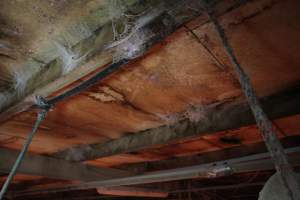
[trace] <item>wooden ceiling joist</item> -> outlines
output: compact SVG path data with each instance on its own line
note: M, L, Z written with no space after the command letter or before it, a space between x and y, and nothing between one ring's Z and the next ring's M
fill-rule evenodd
M101 179L106 179L116 177L123 177L133 174L122 170L113 169L102 167L95 167L84 164L66 161L49 157L38 155L27 154L24 159L18 171L20 173L38 176L42 176L56 179L75 180L87 181ZM0 148L0 171L6 173L10 171L12 166L18 155L18 151L4 148Z
M31 2L10 4L11 0L4 0L1 11L0 24L11 17L12 28L22 23L33 44L19 45L26 39L21 33L15 48L33 49L32 53L12 62L0 60L0 67L19 66L21 74L37 69L42 69L30 75L25 85L14 90L14 77L4 76L0 89L10 95L0 107L0 173L3 181L10 170L27 133L35 118L33 106L35 96L40 95L51 101L68 91L109 68L104 67L121 60L123 68L109 77L94 80L91 84L74 93L67 99L55 105L40 128L24 161L20 167L14 183L9 189L7 197L14 199L54 199L63 197L67 199L96 198L106 195L120 196L155 197L177 199L199 197L197 187L193 193L190 183L198 182L196 186L206 186L217 195L217 190L230 189L246 181L242 188L256 199L261 186L275 170L287 166L289 160L296 170L300 168L300 125L300 86L299 60L295 52L299 52L299 16L297 0L228 0L202 1L212 3L212 13L197 0L175 0L171 3L166 0L127 1L126 11L119 14L121 29L124 24L120 21L128 17L129 23L142 22L140 26L133 26L125 37L116 35L115 19L110 16L111 7L101 6L115 1L101 1L85 0L89 3L75 5L76 15L61 23L45 24L31 7L44 9L57 14L57 18L65 18L57 10L61 5L48 1L44 4ZM57 36L63 36L70 25L80 29L86 24L91 25L89 33L58 49L80 52L71 63L76 65L73 71L65 71L69 65L59 51L50 55L42 53L54 44L53 34L43 35L50 27L57 31ZM272 155L277 155L279 148L284 162L274 167ZM249 176L265 173L264 179L248 181ZM250 102L255 118L242 95L243 91ZM32 12L26 16L16 14L25 8ZM273 137L273 141L268 141L270 154L262 140ZM240 78L234 77L234 65L237 69ZM178 196L171 194L172 189L178 190ZM286 148L287 160L280 143ZM47 18L48 12L41 11L42 16ZM230 195L224 194L225 198L232 199ZM292 172L292 181L297 182ZM259 129L267 134L259 134ZM225 46L229 53L226 57ZM131 49L131 45L140 47ZM66 2L62 8L71 3ZM225 32L230 44L226 41ZM76 62L84 57L81 63Z
M148 12L146 4L144 7L146 15L136 20L143 22L133 27L133 31L124 38L118 41L113 41L114 34L110 25L114 23L105 15L97 20L106 22L93 28L95 30L88 30L92 33L87 37L77 41L71 48L80 48L80 46L86 46L81 54L84 59L81 61L82 65L94 65L88 67L80 68L82 72L77 74L77 79L81 78L97 69L94 62L89 63L92 57L97 57L101 60L99 64L104 65L113 61L123 59L133 59L141 56L151 47L172 33L182 24L194 18L200 14L199 12L187 12L189 9L187 5L193 6L196 10L200 8L198 2L194 0L190 0L186 2L181 0L177 0L168 7L167 1L154 1L148 5L156 7ZM28 109L35 104L34 96L38 95L46 97L77 80L73 77L64 77L61 68L64 67L62 60L63 54L53 58L52 54L52 60L47 63L38 63L37 68L48 68L40 73L35 74L27 69L30 76L30 78L39 80L30 86L25 84L26 91L22 96L14 94L18 91L13 91L13 96L7 104L10 106L0 106L0 121L6 120L13 115ZM88 20L96 16L87 16L75 26L80 28L80 23L87 24L92 23ZM55 84L51 84L52 80L56 80ZM133 1L133 4L138 4L138 1ZM48 59L47 54L42 56ZM51 69L53 70L50 72L46 70ZM130 49L126 46L131 45ZM144 15L135 15L139 17ZM73 51L68 49L65 51ZM97 66L100 68L104 66ZM103 37L104 34L107 38ZM75 69L79 66L76 65ZM55 43L53 40L51 43ZM115 58L119 56L121 58Z
M128 187L120 186L118 187L110 187L112 188L101 187L97 188L97 192L100 194L105 195L122 196L133 197L148 197L165 198L168 196L168 192L162 192L157 190L151 189L141 188L131 187L133 188Z
M82 22L78 22L77 26L80 26L80 23L92 23L88 20L94 19L98 15L103 16L99 20L98 24L93 27L93 34L89 37L76 41L78 44L73 46L73 48L78 48L78 46L89 46L86 56L90 59L85 60L78 66L67 74L62 76L58 74L50 74L55 77L49 76L49 72L46 70L37 77L32 77L38 79L43 79L44 83L39 82L35 82L30 86L33 88L26 88L30 91L16 97L9 102L9 106L1 108L0 119L1 122L6 120L19 113L27 110L35 104L35 96L41 96L45 97L50 96L59 91L63 90L77 81L86 77L102 68L113 61L113 54L109 51L103 50L105 44L110 43L113 41L112 37L107 37L107 35L112 34L110 25L112 24L108 16L97 13L98 11L91 16L85 16ZM163 13L159 16L154 18L149 22L155 25L149 28L148 24L138 29L148 29L155 34L150 33L149 35L162 39L174 31L181 25L197 16L201 15L199 2L194 0L185 1L177 0L172 4L172 8L166 9L162 7L157 8L154 12ZM214 1L217 14L219 15L224 15L228 12L241 6L250 0L238 2L233 1L226 3L222 1ZM60 58L51 56L51 62L41 63L37 64L42 68L46 66L40 66L41 64L54 67L61 67ZM157 43L157 41L147 41L142 45L148 48ZM172 23L173 28L168 24L162 26L166 27L158 27L159 22L163 22ZM207 18L199 18L199 24L203 24L207 23ZM44 55L43 51L40 56L49 60L49 55ZM156 7L159 1L153 1L153 2ZM172 13L173 17L172 18L168 12ZM65 30L66 33L61 34L67 34L69 30ZM55 42L51 41L50 46ZM163 4L168 2L161 1ZM139 1L131 1L135 3ZM45 52L51 51L47 49ZM99 48L102 51L99 53ZM107 12L106 8L103 9ZM191 12L191 6L193 7Z
M72 154L75 152L80 152L82 156L82 160L91 160L99 158L123 153L132 152L173 142L181 139L185 139L225 130L238 128L255 123L255 122L249 107L246 103L235 104L227 103L223 105L212 109L207 114L204 119L196 123L185 120L179 122L173 125L167 125L126 136L103 143L95 144L90 144L88 148L80 146L71 148L53 155L55 157L70 160L77 160L77 156ZM296 114L300 113L300 108L297 106L300 100L300 88L299 87L276 94L260 100L264 109L270 118L274 119Z
M121 170L101 167L94 167L89 165L61 160L44 156L27 154L18 171L20 173L30 175L46 177L56 179L68 180L87 181L105 180L114 178L125 177L133 174L133 173ZM128 187L124 187L108 188L99 188L98 192L102 194L122 196L126 195L129 196L158 197L167 197L169 193L158 190L145 189L145 188ZM18 151L2 148L0 148L0 172L4 172L6 173L10 171L14 162L18 155Z
M68 185L63 187L57 188L50 188L46 190L26 190L15 193L13 196L24 196L29 195L48 194L67 191L78 190L90 189L100 187L114 187L128 185L135 185L151 183L155 183L164 182L187 179L202 178L213 178L225 176L235 173L241 173L257 171L264 170L270 170L275 168L270 157L270 153L262 153L243 157L236 158L198 165L186 167L160 171L139 175L107 180L101 181L96 181L77 184ZM289 159L291 164L295 166L300 166L300 161L299 156L300 148L298 147L291 148L285 149L285 152L290 155Z
M200 165L206 163L216 162L221 161L225 159L231 159L239 157L244 157L256 154L260 154L268 151L267 150L265 145L263 141L258 143L243 145L238 146L210 152L206 152L201 154L184 156L157 161L137 163L123 165L117 168L140 173L147 171L160 171L158 170L177 168L190 166L195 164ZM281 142L285 148L292 148L300 146L300 136L292 136L281 139Z

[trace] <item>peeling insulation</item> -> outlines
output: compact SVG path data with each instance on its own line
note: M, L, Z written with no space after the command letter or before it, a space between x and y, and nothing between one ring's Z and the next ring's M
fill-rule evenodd
M215 179L189 178L184 177L166 182L157 175L158 182L125 187L129 192L131 188L158 189L169 193L168 199L242 199L257 200L263 185L274 172L272 163L250 109L244 97L233 69L215 29L201 9L200 0L0 0L0 177L0 185L4 182L16 155L22 147L36 119L37 108L32 107L36 94L52 100L85 83L93 83L74 95L56 101L31 143L25 160L7 194L12 200L43 199L97 199L103 197L95 189L70 191L48 195L43 192L73 183L79 184L91 181L108 180L138 174L152 175L168 169L176 176L190 169L198 169L201 164L204 170L211 167L233 167L233 174ZM300 46L300 0L215 0L213 10L225 31L237 57L249 77L264 110L278 130L277 135L293 162L300 166L300 106L300 62L299 58ZM269 199L271 182L273 176L262 191L259 197ZM32 189L42 190L42 194L25 196L23 192ZM121 197L108 197L116 200ZM105 73L113 68L112 73Z
M115 31L116 21L120 21L124 26L131 23L126 19L129 18L135 22L135 18L142 17L143 7L138 8L142 10L129 17L130 14L127 15L127 10L130 5L134 5L137 1L132 1L124 3L124 1L107 1L104 3L97 3L99 8L93 8L90 16L85 16L77 22L74 21L64 29L49 35L51 39L47 42L45 49L44 47L33 53L31 60L15 63L19 66L10 67L11 63L3 63L1 78L1 88L5 88L9 87L12 89L1 93L2 99L0 106L0 111L4 109L8 106L32 92L38 87L45 85L50 81L63 75L66 75L88 59L89 55L94 54L93 49L98 50L104 45L109 43L116 42L117 38L112 35ZM10 45L9 40L0 38L0 54L3 59L10 58ZM5 36L9 34L14 36L19 35L13 30L2 26L0 34ZM133 52L137 51L136 47L128 53L128 48L126 51L126 56L123 55L124 47L122 47L122 52L118 51L119 57L132 57ZM94 24L92 17L100 17L99 24ZM127 30L127 33L123 32L122 36L132 34L132 31ZM11 74L4 72L5 68L11 68ZM109 18L105 19L106 12L109 12ZM110 32L110 37L107 33L103 36L102 32ZM15 1L16 5L21 4L21 2ZM102 16L96 16L98 11ZM100 24L103 22L111 25ZM48 6L52 6L51 2ZM6 84L11 84L11 87Z
M149 47L153 36L165 37L159 33L144 27L151 23L160 16L169 16L170 19L165 18L162 22L166 28L165 33L169 32L174 29L176 13L170 12L165 1L145 1L142 3L137 0L128 1L112 0L102 2L93 2L99 7L87 7L91 10L79 19L72 21L66 26L61 26L57 31L53 31L48 32L48 42L42 42L37 50L26 50L27 54L30 54L29 59L21 58L12 64L11 62L2 64L9 68L13 68L14 80L15 83L14 90L10 91L8 95L2 94L7 96L7 101L0 102L0 110L4 110L8 105L12 105L21 99L35 91L38 87L42 87L54 80L69 73L81 65L87 62L94 56L105 51L111 52L114 63L121 59L132 59L144 54ZM174 4L173 9L178 9L178 5L188 5L188 2L184 3L180 0L177 0ZM9 46L2 42L1 49L6 48ZM16 6L24 4L15 0ZM183 19L179 18L176 23L181 24ZM50 2L49 8L51 11L53 5ZM37 9L34 5L32 9ZM192 17L196 13L191 13ZM20 35L21 38L26 36ZM6 31L2 31L4 35ZM47 11L41 11L42 13ZM38 32L37 34L43 34Z

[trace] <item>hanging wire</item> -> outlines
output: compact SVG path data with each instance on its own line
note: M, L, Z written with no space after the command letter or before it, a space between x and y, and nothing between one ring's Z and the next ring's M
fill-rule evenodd
M289 197L293 200L299 200L300 194L300 188L299 183L291 166L288 161L287 157L281 144L278 138L275 130L271 122L263 110L259 102L248 76L244 71L237 59L231 46L226 36L225 32L223 28L220 24L217 18L212 11L212 10L208 3L204 0L204 9L218 34L222 42L227 54L231 61L234 67L243 91L254 116L258 127L262 135L266 145L270 153L277 171L280 174L282 181L288 192Z
M39 108L39 110L36 121L34 125L32 130L28 136L18 156L3 186L2 187L0 194L0 200L2 200L6 192L16 173L23 160L25 155L34 136L38 129L38 128L43 120L44 120L48 112L51 107L46 101L46 100L41 97L37 97L37 103L36 103Z

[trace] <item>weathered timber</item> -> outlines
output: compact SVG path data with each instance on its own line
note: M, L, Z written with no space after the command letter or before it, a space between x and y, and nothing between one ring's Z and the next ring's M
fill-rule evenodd
M196 123L186 119L172 125L167 125L156 128L143 131L103 143L95 144L90 144L88 148L81 146L71 148L51 155L57 158L62 158L68 160L75 160L78 158L73 154L80 152L81 155L84 155L82 160L91 160L99 158L123 153L132 152L173 142L181 139L185 139L199 136L225 130L233 129L256 123L254 119L248 104L243 102L244 103L226 103L220 106L215 107L210 110L203 119ZM298 87L261 99L261 101L263 108L271 119L275 119L300 113L299 100L300 102L300 88Z
M103 50L105 44L113 43L112 34L113 36L110 18L108 16L106 7L104 10L98 9L89 16L85 16L81 21L74 24L74 26L82 27L82 24L90 24L92 33L91 36L84 38L78 38L75 43L78 44L73 46L75 49L84 47L88 47L88 51L80 52L80 55L84 55L87 59L82 60L82 62L71 71L63 76L61 76L61 70L60 70L62 63L58 53L47 55L51 52L56 52L56 46L52 47L54 42L50 41L50 45L49 49L44 49L38 54L39 60L43 60L44 63L30 60L27 63L37 65L41 68L47 67L48 69L59 68L55 71L51 72L51 76L48 76L50 70L45 70L38 74L38 79L42 79L43 83L33 81L30 89L20 95L11 94L11 97L7 103L1 108L0 121L4 121L16 114L26 110L34 105L34 97L38 95L44 97L49 96L76 81L98 70L112 61L113 55L110 51ZM180 25L201 14L197 9L198 1L190 0L186 2L178 0L172 4L173 7L157 10L157 12L162 12L168 13L169 9L174 18L174 21L177 25L175 29ZM216 1L215 7L219 15L222 15L235 9L249 1L247 0L240 2L232 2ZM70 30L66 29L61 35L76 35L73 29ZM207 23L207 19L203 18L199 24L203 24ZM191 5L196 5L191 13ZM129 7L134 7L135 0ZM158 1L154 1L151 3L156 5ZM31 78L35 81L35 76ZM143 29L143 27L139 27L139 29ZM154 31L155 34L159 34ZM84 51L87 48L83 48Z
M32 101L32 94L37 95L49 95L67 84L70 84L73 79L61 81L51 89L47 88L47 92L40 90L36 93L36 89L44 87L51 82L65 75L77 67L86 63L96 56L102 55L102 53L106 54L105 61L111 62L113 57L128 58L134 58L143 55L145 50L161 40L148 40L153 37L162 39L176 30L179 26L195 17L200 13L188 12L188 5L193 5L197 10L198 3L194 0L185 1L181 0L177 0L170 4L165 1L150 1L145 5L138 9L143 14L134 16L134 26L124 37L116 42L114 38L115 34L112 20L115 20L110 17L109 4L102 8L98 8L99 12L93 13L89 16L85 16L81 21L77 22L63 32L53 41L49 41L49 47L36 57L41 58L42 62L30 59L26 64L35 69L42 69L37 72L33 70L30 71L28 67L26 69L29 75L28 81L24 83L24 88L21 94L18 90L9 91L4 102L0 102L0 112L5 112L0 117L0 119L5 120L12 114L20 109L25 110L21 105L17 105L21 100L27 96L25 101L26 109L31 105L35 105ZM127 5L130 12L136 12L138 1L133 1ZM92 68L95 69L95 64L105 65L106 62L101 61L96 63L92 61ZM88 70L83 70L83 73L76 78L79 78L88 74ZM126 21L125 11L114 11L124 13L123 19L125 27ZM89 32L86 34L80 35L81 32ZM154 9L147 9L149 5ZM9 107L16 105L16 108ZM49 51L54 53L49 55ZM71 59L67 57L65 56L71 56ZM109 55L107 51L111 52ZM91 68L86 66L85 68Z
M78 190L82 190L100 187L113 187L127 185L137 185L141 184L163 182L187 179L196 178L213 178L220 177L228 175L235 173L241 173L257 171L264 170L269 170L274 169L269 153L262 153L248 156L219 161L220 162L206 163L201 165L197 165L193 166L160 171L139 175L107 180L101 181L88 182L79 184L73 184L58 188L54 188L46 190L29 190L21 191L17 193L13 194L13 196L21 196L43 194L47 194L67 191ZM285 149L286 154L291 154L290 161L292 164L297 166L300 165L299 155L300 147L295 147L293 148Z
M56 179L75 180L87 181L103 179L108 179L114 177L122 177L130 175L131 173L121 170L107 168L101 167L95 167L84 164L66 161L49 157L37 155L27 154L24 159L24 160L19 169L18 173L47 177ZM18 155L18 151L4 148L0 148L0 172L9 172L14 162Z
M135 197L147 197L166 198L168 195L168 193L166 192L157 191L153 189L140 188L134 187L132 188L128 187L121 186L117 187L108 188L104 187L100 187L96 189L99 194L106 195L120 196Z
M23 162L18 170L19 173L32 175L46 177L56 179L70 180L87 181L105 180L113 178L124 177L129 175L133 175L133 173L122 170L115 169L102 167L96 167L85 164L78 163L65 161L44 156L37 155L27 154ZM168 193L163 191L157 190L152 190L143 188L129 187L124 186L120 188L102 188L101 191L106 194L110 193L118 196L122 196L125 194L131 194L131 196L158 197L164 197L168 196ZM18 154L17 151L4 148L0 148L0 172L9 172Z
M148 162L140 163L136 163L124 165L119 166L118 169L122 169L127 171L131 171L137 173L142 173L146 171L156 171L175 168L191 166L192 165L198 165L206 163L215 162L221 161L225 159L231 159L239 157L243 157L261 153L268 151L263 141L258 143L250 144L214 151L202 154L186 156L164 160ZM281 142L285 148L291 148L300 146L300 136L292 136L281 139Z
M198 188L185 189L172 191L170 192L172 193L191 192L197 192L213 190L230 190L238 188L247 187L263 186L266 183L264 182L255 182L251 183L244 183L234 184L226 185L214 186L210 186Z

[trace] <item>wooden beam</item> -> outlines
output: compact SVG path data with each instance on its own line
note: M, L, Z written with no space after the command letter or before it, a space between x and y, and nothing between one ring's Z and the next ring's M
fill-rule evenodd
M84 164L66 161L58 159L48 157L44 156L27 154L18 171L20 173L32 175L41 176L57 179L71 180L88 181L105 180L113 178L125 177L134 174L129 172L121 170L109 168L101 167L96 167ZM119 196L123 196L126 194L149 197L164 197L168 196L168 193L163 191L132 187L120 187L115 188L106 188L98 189L105 193L110 193ZM17 151L4 148L0 148L0 172L3 173L9 172L14 162L17 157L18 153Z
M105 187L99 187L96 189L99 194L106 195L118 196L135 197L148 197L165 198L169 195L168 194L167 192L163 192L152 189L141 188L131 187L133 188L128 187L120 186L118 187L113 187L109 188Z
M137 171L142 173L148 170L155 171L165 169L177 168L189 166L197 164L198 165L210 162L220 161L223 159L230 159L236 157L240 157L247 156L252 154L265 152L266 149L263 143L258 143L256 144L246 145L209 153L198 156L191 156L167 160L146 163L147 167L143 164L134 164L129 166L125 166L123 170ZM83 177L85 181L99 180L99 178L105 179L101 175L93 173L94 170L84 173L88 169L94 168L96 173L102 169L87 166L89 165L83 165L84 167L79 167L80 174L73 170L79 165L80 166L83 164L71 163L72 169L68 168L68 173L61 176L61 169L64 169L65 163L69 166L69 162L59 160L47 157L34 155L27 155L23 164L20 169L20 172L28 174L39 175L55 178L71 179L72 180L79 179ZM16 150L0 149L0 154L2 155L0 158L0 171L8 171L10 168L9 163L13 160L16 155ZM125 189L134 196L134 191L144 191L144 188L130 187L124 187L118 188L112 187L114 188L105 188L105 192L103 194L113 193L120 196L125 195ZM287 147L292 147L299 146L300 142L300 136L292 136L282 140L282 143ZM144 196L154 196L157 192L159 196L164 196L166 192L152 190ZM5 157L10 157L10 161L5 160ZM41 163L47 166L37 166ZM130 174L120 170L125 175ZM55 161L55 165L53 165L51 161ZM38 173L36 169L42 170ZM139 196L143 194L135 194ZM106 172L109 169L105 168ZM5 162L6 168L4 165ZM54 168L50 167L54 166Z
M44 156L27 154L25 158L18 171L18 173L47 177L56 179L75 180L87 181L96 180L104 180L109 179L115 177L124 177L133 174L122 170L102 167L96 167L84 164L66 161L58 159L48 157ZM0 148L0 172L6 173L10 171L18 155L18 151L8 149L4 148Z
M88 77L92 74L98 71L108 64L112 61L112 56L105 52L101 53L103 54L97 56L96 61L92 60L76 68L67 75L60 77L44 86L39 88L35 90L33 94L30 94L12 106L0 113L0 122L4 122L12 117L17 114L25 111L32 107L35 103L36 96L40 96L47 97L69 85L70 85L80 79Z
M248 156L235 158L221 161L186 167L167 170L157 171L152 173L148 173L140 175L126 177L101 181L96 181L78 184L68 185L63 187L57 188L53 188L46 190L26 190L15 193L11 195L15 197L31 195L46 194L76 190L83 190L101 187L114 187L128 185L135 185L153 183L164 182L187 179L198 178L213 178L220 177L236 173L242 173L274 169L274 166L270 158L270 154L266 152L266 153L257 154ZM300 147L295 147L293 148L285 149L285 153L290 154L290 163L296 166L300 166L300 161L299 157Z
M172 125L167 125L156 128L143 131L103 143L90 144L89 148L78 146L53 154L54 157L59 158L73 160L77 160L77 159L73 152L79 152L83 155L81 160L91 160L123 153L133 152L139 150L166 144L183 139L198 137L202 135L209 134L221 131L233 129L248 125L255 124L255 122L250 109L247 103L228 103L210 109L206 114L203 120L196 123L186 119ZM300 110L299 104L300 100L300 88L298 87L284 91L275 95L261 99L262 105L268 116L273 119L299 114Z
M145 163L131 164L123 166L122 169L126 171L133 171L136 173L144 173L148 171L156 171L168 169L179 168L195 165L201 165L207 163L217 162L226 159L232 159L238 157L243 157L251 155L256 154L262 153L267 151L265 146L263 142L259 143L247 145L244 145L227 149L211 152L206 153L202 155L187 156L183 157L166 160ZM286 148L290 148L300 146L300 136L293 136L282 139L282 143ZM109 193L120 196L125 195L124 187L114 187L113 188L99 187L105 194L109 195ZM130 194L132 190L136 191L144 191L145 188L133 187L125 187L125 188ZM159 192L162 196L166 193L162 191L151 190L148 194L144 194L147 196L153 195L152 192ZM47 189L46 187L43 189Z
M251 187L262 186L266 183L264 182L251 182L247 183L248 182L244 183L235 184L225 185L209 186L197 188L185 189L169 192L173 194L174 193L191 192L197 192L213 190L230 190L240 188L247 187Z
M258 143L250 144L237 146L237 147L228 148L220 150L210 152L206 152L202 154L187 156L180 157L157 161L138 163L134 163L120 166L118 169L122 169L127 171L131 171L137 173L137 174L146 172L147 171L156 171L175 168L185 167L193 165L198 165L206 163L215 162L221 161L225 159L231 159L239 157L243 157L255 154L259 154L268 151L263 141ZM300 147L300 135L296 136L292 136L288 137L282 139L281 142L285 148Z
M58 39L56 42L63 46L70 45L70 49L65 50L72 52L72 49L81 49L77 59L81 58L82 67L76 72L62 78L65 65L61 60L62 55L59 50L56 52L57 47L50 45L40 57L46 60L41 62L32 61L25 64L36 65L36 69L41 69L38 74L33 70L28 72L29 76L30 84L25 83L23 91L20 96L20 91L11 90L7 91L10 95L4 105L0 101L0 121L6 120L14 114L25 110L35 104L33 96L39 95L46 97L72 83L106 64L111 62L114 55L113 50L117 47L120 51L118 56L130 59L143 55L147 49L154 45L173 32L181 25L199 15L199 12L187 12L191 6L200 8L197 0L188 0L187 2L182 0L177 0L170 4L165 0L142 4L139 4L139 9L143 9L142 15L136 15L135 20L136 25L124 38L116 42L114 40L113 22L109 16L109 5L95 9L100 13L93 12L89 15L82 17L82 19L71 27L82 27L82 24L93 24L93 28L88 26L84 30L90 32L91 34L82 35L74 41L74 44L60 44ZM145 40L142 44L137 44L133 52L121 52L124 47L124 43L133 43L136 37L140 38L142 35ZM70 30L67 29L61 33L61 39L69 40L68 36L75 40L73 35L78 35L78 30L74 32L74 28ZM129 10L133 11L139 1L135 0L131 1ZM50 50L55 52L55 55L48 55ZM153 9L147 9L150 4ZM80 64L74 64L76 69ZM55 43L54 41L49 41L50 44ZM137 53L139 55L130 55ZM96 58L96 62L92 58ZM154 40L152 38L159 38Z
M34 82L29 93L24 93L24 96L17 95L12 99L8 106L4 108L0 108L0 122L7 120L16 114L29 109L35 104L35 96L41 96L45 97L50 96L54 93L63 89L80 79L84 78L89 75L99 70L112 61L113 55L110 50L107 51L103 50L105 45L113 41L113 36L110 18L106 15L101 14L107 12L101 9L97 9L102 13L95 12L90 16L86 17L79 22L78 27L85 23L88 24L95 22L96 17L102 16L94 26L91 36L77 41L75 46L73 48L80 46L89 46L88 52L83 52L84 55L91 58L83 61L81 65L77 66L73 71L63 76L51 73L53 77L49 77L49 72L45 69L43 74L37 73L40 79L42 76L44 81L42 86L40 82ZM166 0L165 3L174 16L174 21L175 25L173 32L180 25L201 14L202 13L197 12L198 1L194 0L184 1L178 0L171 6ZM215 8L218 15L222 15L248 2L250 0L246 0L241 2L237 1L228 2L222 1L216 1ZM48 59L46 66L56 65L52 67L60 68L59 55L40 55ZM209 21L205 18L199 19L199 24L204 24ZM168 8L161 10L156 9L155 12L168 12ZM36 64L42 69L45 66L40 63ZM156 22L169 21L167 20L158 19ZM64 31L67 33L72 34L69 29ZM171 27L168 26L161 30L167 30ZM145 46L151 46L154 44L146 43ZM155 34L159 35L159 33L154 29ZM193 8L193 12L190 11L192 6ZM177 9L172 9L173 5ZM95 41L101 41L100 44ZM153 2L157 7L157 3ZM138 29L145 28L146 27L141 27ZM151 31L147 31L152 35ZM111 38L107 36L111 34ZM48 53L48 49L44 51ZM133 3L138 1L132 1ZM190 12L182 12L184 11L188 11ZM91 19L94 22L90 22ZM52 70L54 69L47 67Z

